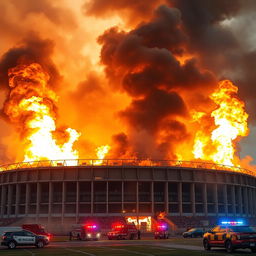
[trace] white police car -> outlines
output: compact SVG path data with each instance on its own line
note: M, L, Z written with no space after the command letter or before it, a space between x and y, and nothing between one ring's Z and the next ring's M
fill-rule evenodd
M33 246L33 245L39 248L43 248L45 245L49 244L49 239L45 236L40 236L26 230L23 230L19 231L13 231L5 232L2 237L2 240L1 245L6 246L8 246L9 249L13 249L17 247L15 246Z

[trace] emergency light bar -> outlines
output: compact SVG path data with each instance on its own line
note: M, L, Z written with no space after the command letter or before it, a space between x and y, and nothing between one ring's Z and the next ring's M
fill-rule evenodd
M221 224L224 225L233 225L231 226L243 225L244 224L243 221L222 221Z
M86 228L90 229L94 229L98 226L94 225L86 225Z

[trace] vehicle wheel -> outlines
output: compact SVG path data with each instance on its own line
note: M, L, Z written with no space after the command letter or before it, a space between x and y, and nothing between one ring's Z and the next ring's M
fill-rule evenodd
M191 234L191 238L195 238L195 235L193 234Z
M117 239L120 240L123 238L120 236L118 236Z
M16 247L16 243L13 241L12 241L8 243L8 248L11 249L15 249Z
M203 241L203 245L205 250L211 250L211 247L207 239L204 239Z
M234 250L232 243L229 239L227 242L226 240L225 246L226 250L228 253L232 253Z
M254 253L256 253L256 248L251 248L251 252Z
M134 234L131 234L129 239L132 240L134 239Z
M36 247L39 248L43 248L44 246L44 242L41 240L40 240L36 243Z

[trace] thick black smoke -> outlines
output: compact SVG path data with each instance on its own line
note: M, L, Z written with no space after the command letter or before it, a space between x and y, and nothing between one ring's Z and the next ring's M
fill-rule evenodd
M192 91L197 88L205 87L203 88L211 87L214 83L214 78L211 73L200 69L195 59L189 59L182 65L178 58L183 56L185 48L188 38L181 29L181 16L178 10L164 6L160 6L155 12L154 17L148 22L140 25L135 29L127 33L117 30L119 29L113 28L107 31L99 38L99 42L102 44L101 59L106 68L106 73L112 83L119 83L122 89L130 95L133 99L131 105L124 110L120 112L120 116L126 120L131 128L131 133L136 133L145 132L156 139L158 137L158 133L166 127L166 122L171 123L179 117L185 117L188 115L186 105L179 91ZM165 157L173 153L163 150L166 142L161 142L161 147L154 145L155 148L161 148L161 157ZM171 140L170 136L165 137ZM135 152L140 151L135 148ZM159 151L156 155L160 156Z
M53 86L57 86L60 75L56 67L52 61L51 56L53 52L54 47L54 43L50 40L46 39L41 39L37 34L33 33L29 33L26 38L23 39L18 45L14 47L9 49L0 59L0 86L3 88L9 88L8 81L8 71L9 69L21 64L30 64L34 62L39 63L43 68L50 76L50 80L49 83Z

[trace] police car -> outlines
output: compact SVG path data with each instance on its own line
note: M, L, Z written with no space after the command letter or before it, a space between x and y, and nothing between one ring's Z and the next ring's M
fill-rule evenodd
M49 244L49 238L46 236L36 235L33 233L26 230L22 230L20 231L13 231L5 232L2 237L2 240L1 245L6 246L8 246L8 248L13 249L17 247L15 246L31 246L33 245L39 248L43 248L45 245Z
M209 250L213 247L224 247L228 253L232 252L236 249L244 249L249 248L252 252L256 253L256 231L252 227L244 225L242 221L224 221L220 223L222 224L215 227L203 235L203 243L205 250Z

